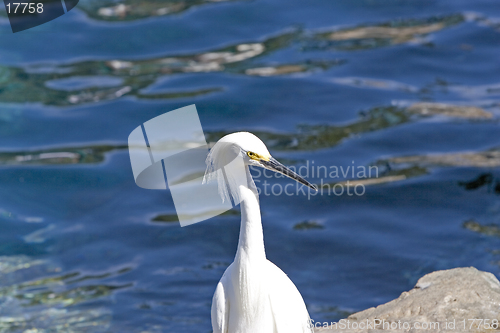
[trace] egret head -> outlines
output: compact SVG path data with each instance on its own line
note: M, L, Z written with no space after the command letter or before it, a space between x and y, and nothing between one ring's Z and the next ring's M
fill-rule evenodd
M219 192L223 200L226 196L229 200L227 185L233 197L237 200L237 184L242 182L236 174L244 174L247 179L247 186L255 188L255 185L249 174L243 166L252 166L261 167L284 175L294 180L315 190L317 190L316 186L310 183L302 177L279 162L271 156L266 146L258 137L251 133L245 132L237 132L225 136L218 141L212 148L206 160L207 168L204 179L205 182L217 177L219 188Z

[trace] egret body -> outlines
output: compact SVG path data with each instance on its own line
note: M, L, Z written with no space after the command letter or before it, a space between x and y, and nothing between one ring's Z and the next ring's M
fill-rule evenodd
M215 171L237 156L241 157L244 163L244 172L249 182L243 184L232 182L234 175L228 169L224 174L213 172L219 183L219 192L224 200L232 197L240 202L241 214L241 223L238 246L234 261L226 270L217 286L213 298L211 314L213 333L310 333L309 322L309 315L301 295L294 284L283 271L266 258L258 194L249 170L250 165L262 167L285 175L316 190L316 187L271 157L264 143L252 133L242 132L227 135L218 141L212 149L207 159L207 174L211 171Z

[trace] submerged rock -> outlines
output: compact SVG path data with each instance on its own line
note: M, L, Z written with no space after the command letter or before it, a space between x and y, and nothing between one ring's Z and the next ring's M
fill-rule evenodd
M408 109L409 112L425 116L436 115L441 115L453 117L473 119L489 119L493 118L493 115L481 108L473 106L465 106L453 105L441 103L434 103L422 102L412 104Z
M396 44L411 40L414 36L427 34L441 30L445 27L444 23L425 24L409 27L400 27L378 26L361 27L349 30L344 30L332 32L329 37L332 40L366 39L393 39Z
M422 19L410 19L396 20L374 25L365 25L326 32L321 32L315 36L316 43L309 43L308 48L319 49L331 48L343 50L356 50L383 47L411 42L422 42L427 35L438 32L451 26L462 23L465 19L463 15L459 14L439 17L430 17Z
M490 168L494 168L500 166L500 150L496 149L491 149L491 150L480 152L464 152L440 154L418 155L397 157L391 158L385 161L379 161L380 164L387 163L398 165L405 164L418 165L422 167L433 167L437 166L444 167L467 167Z
M294 225L293 229L296 230L302 230L319 229L323 229L325 228L324 225L315 221L310 221L306 220L306 221L301 222Z
M403 109L391 106L386 107L376 107L362 113L358 119L350 123L339 125L334 124L304 125L298 126L296 133L277 133L262 131L253 131L253 133L259 137L265 142L267 146L277 150L285 151L294 150L312 150L331 147L336 145L343 140L352 136L364 133L388 128L409 122L411 120L409 115ZM224 131L207 133L209 142L215 142L228 133Z
M400 297L388 303L353 314L343 321L352 329L341 329L339 325L335 328L323 329L317 329L316 332L350 332L354 333L377 332L471 332L493 332L499 330L500 312L500 283L493 274L480 271L472 267L467 267L433 272L422 277L411 291L402 293ZM365 328L366 323L372 323L372 328ZM379 323L378 327L373 325L373 323ZM381 326L385 323L385 329Z
M50 149L27 151L0 151L0 166L9 165L54 165L77 164L99 163L103 162L107 153L117 150L123 149L127 149L127 145L94 145L96 146L72 147L58 147Z
M492 224L493 225L483 225L476 221L472 220L469 220L463 223L463 227L469 230L488 236L493 236L500 237L500 226Z
M179 219L177 214L160 214L151 219L151 222L156 223L164 223L169 224L178 223ZM222 213L217 215L217 216L221 217L230 216L239 216L240 214L239 210L232 209Z
M152 0L145 0L141 1L133 0L82 0L79 4L78 8L86 13L92 19L103 21L129 21L145 19L152 17L175 14L181 13L195 6L207 5L230 0Z

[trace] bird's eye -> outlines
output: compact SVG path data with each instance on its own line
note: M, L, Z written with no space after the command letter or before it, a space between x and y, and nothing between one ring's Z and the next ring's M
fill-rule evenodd
M255 153L254 153L250 151L248 151L247 154L250 158L254 158L256 156Z

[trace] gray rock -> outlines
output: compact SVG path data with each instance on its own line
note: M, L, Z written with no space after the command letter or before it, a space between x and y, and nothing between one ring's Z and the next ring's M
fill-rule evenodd
M411 291L401 293L399 298L377 307L368 309L351 315L342 322L345 326L341 326L341 320L336 327L326 329L317 329L316 332L350 332L354 333L397 332L437 332L500 332L500 283L492 273L479 271L472 267L467 267L433 272L422 277Z

